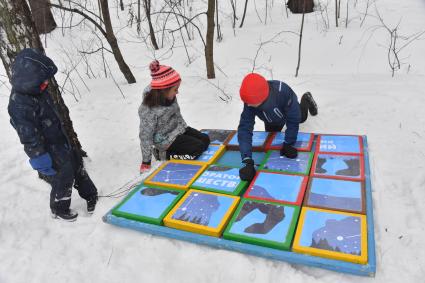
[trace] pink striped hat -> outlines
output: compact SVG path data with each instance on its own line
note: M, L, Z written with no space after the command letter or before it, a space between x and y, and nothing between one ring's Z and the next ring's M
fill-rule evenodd
M154 89L164 89L172 87L177 85L181 82L181 78L178 72L177 72L172 68L169 66L164 65L160 65L159 61L155 60L151 62L149 67L151 72L152 81L151 82L151 88Z

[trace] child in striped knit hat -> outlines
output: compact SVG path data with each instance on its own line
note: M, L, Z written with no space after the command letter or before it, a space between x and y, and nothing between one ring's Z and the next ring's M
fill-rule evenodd
M208 147L210 142L208 135L202 133L195 129L188 127L181 114L180 110L176 97L181 81L180 75L174 69L169 66L162 65L156 60L150 63L150 68L152 80L149 86L146 87L143 94L143 101L138 110L140 121L140 131L139 135L142 154L142 163L140 166L140 173L149 171L151 167L151 157L153 153L157 160L168 159L195 159L201 155Z

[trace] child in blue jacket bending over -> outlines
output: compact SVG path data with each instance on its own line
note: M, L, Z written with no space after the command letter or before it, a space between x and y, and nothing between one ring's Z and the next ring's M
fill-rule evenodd
M266 132L280 132L286 124L285 138L280 151L280 155L291 159L297 157L297 150L293 146L297 138L299 128L299 124L304 122L308 116L308 111L313 116L317 115L318 111L317 105L310 92L305 93L301 99L301 103L299 103L296 95L288 85L283 82L275 80L268 81L260 75L255 73L250 73L243 80L240 89L240 98L245 103L238 128L238 138L243 166L239 171L241 180L250 181L254 178L256 171L254 167L254 162L252 158L252 136L256 116L264 122Z

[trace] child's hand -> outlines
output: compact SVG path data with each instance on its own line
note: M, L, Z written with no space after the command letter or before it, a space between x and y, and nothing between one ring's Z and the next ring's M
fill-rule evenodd
M151 162L143 162L140 166L140 173L142 174L149 171L151 168Z
M285 143L284 142L280 151L280 155L292 159L296 158L298 154L298 152L296 148L288 144Z

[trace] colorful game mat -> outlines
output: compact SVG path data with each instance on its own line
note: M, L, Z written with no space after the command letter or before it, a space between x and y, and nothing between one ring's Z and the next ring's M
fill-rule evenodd
M303 133L299 134L296 146L299 150L297 158L289 159L279 155L279 145L284 137L281 133L256 132L258 149L263 151L252 152L257 172L251 183L240 180L238 172L242 165L240 153L235 149L237 145L236 132L231 130L210 129L202 131L211 135L214 142L201 157L194 161L184 161L172 160L165 162L141 183L135 185L133 190L110 211L104 217L104 222L153 234L291 263L318 267L340 272L366 276L374 276L376 268L372 196L367 140L365 136Z

